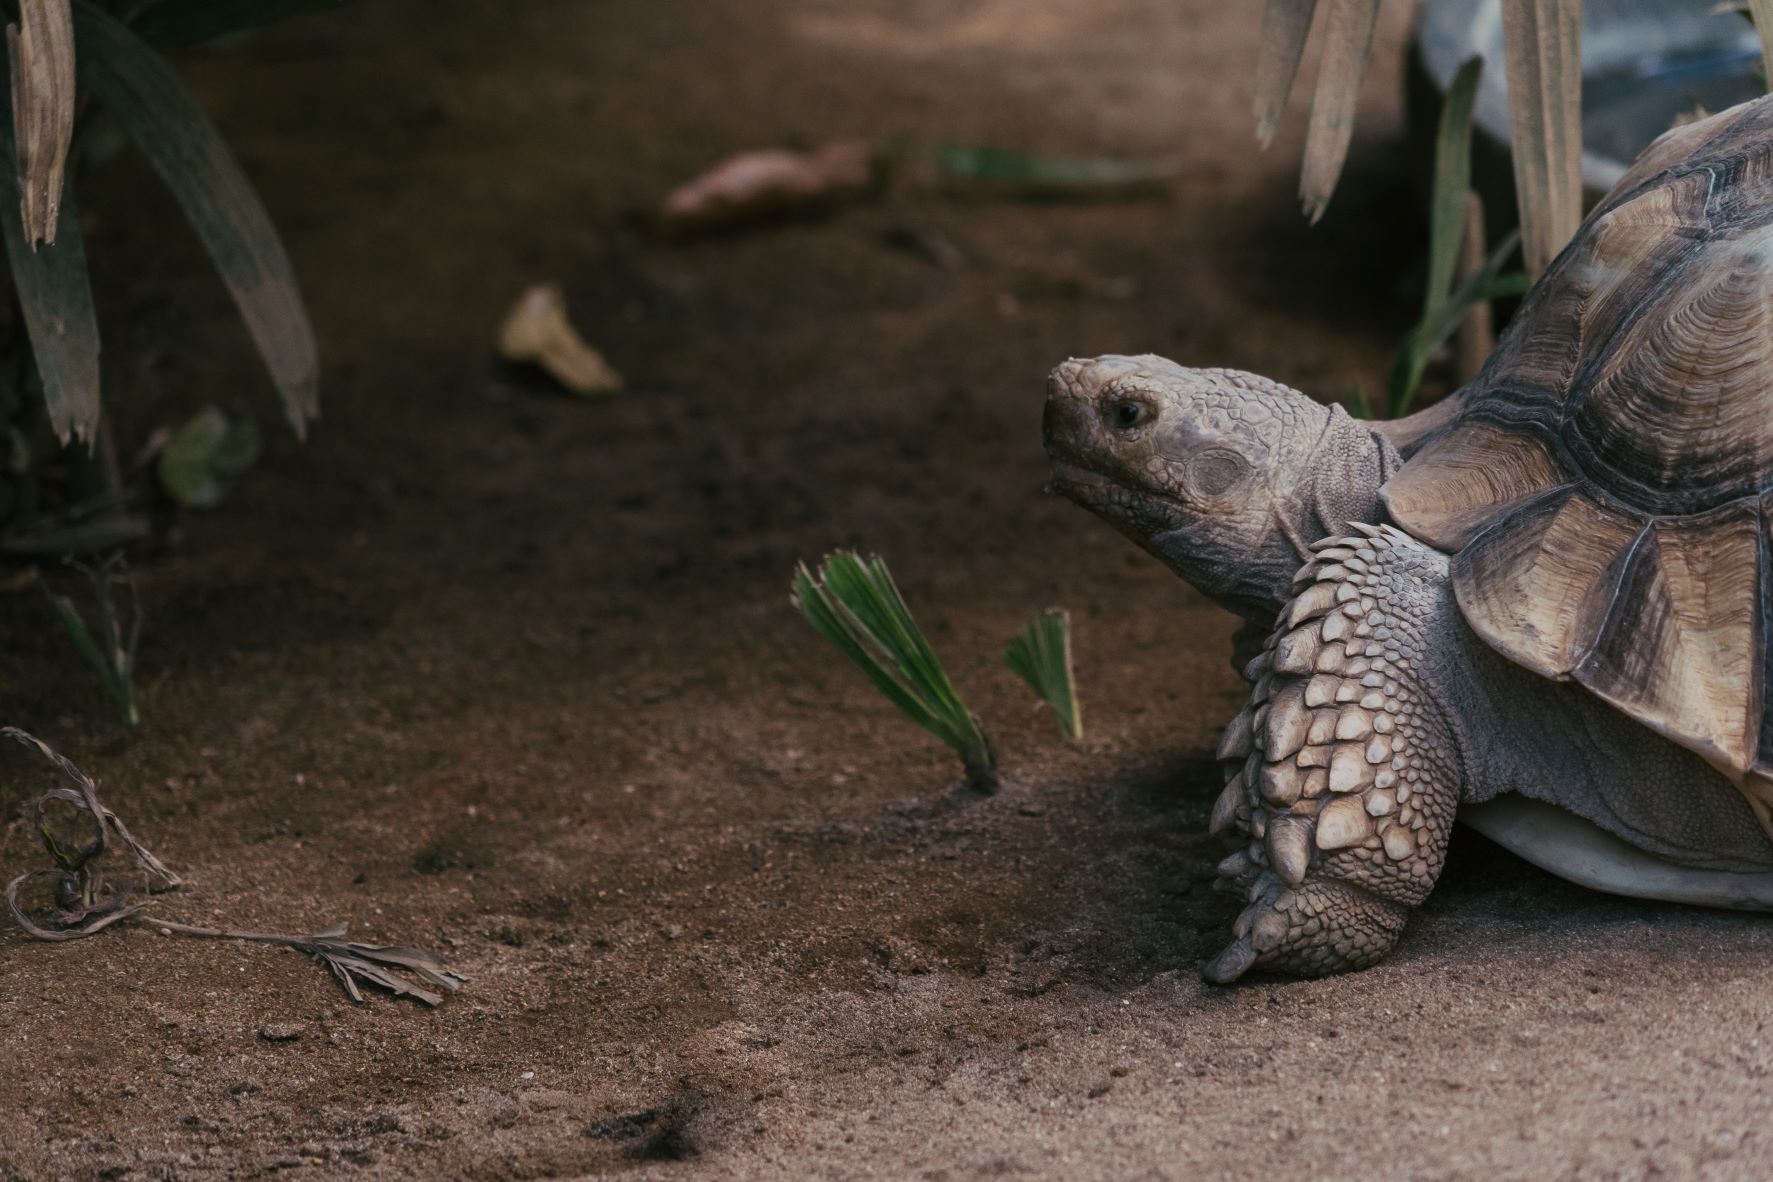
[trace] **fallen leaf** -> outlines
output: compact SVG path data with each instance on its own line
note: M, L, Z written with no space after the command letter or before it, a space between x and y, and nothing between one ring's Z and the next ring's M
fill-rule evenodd
M571 392L586 396L609 393L622 389L624 381L599 352L581 337L568 320L561 288L555 284L543 284L529 288L511 309L499 331L498 352L505 360L538 365Z
M657 226L671 236L681 236L823 211L865 195L875 187L877 176L874 152L867 143L840 140L806 152L783 148L748 151L731 157L667 195L656 214Z

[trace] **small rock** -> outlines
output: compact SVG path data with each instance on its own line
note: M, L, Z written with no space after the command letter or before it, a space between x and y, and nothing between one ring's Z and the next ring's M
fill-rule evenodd
M289 1042L300 1038L303 1032L303 1027L301 1023L288 1022L264 1024L259 1028L258 1033L261 1039L268 1042Z

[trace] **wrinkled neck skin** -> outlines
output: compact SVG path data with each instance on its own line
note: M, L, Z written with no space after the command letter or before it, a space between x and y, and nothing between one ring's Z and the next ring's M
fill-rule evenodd
M1291 581L1310 556L1309 546L1322 538L1347 534L1349 521L1379 522L1387 519L1378 495L1381 487L1402 464L1397 449L1367 425L1353 419L1339 406L1324 408L1324 427L1313 443L1276 458L1270 477L1271 495L1267 521L1258 545L1234 553L1216 539L1195 536L1189 526L1149 539L1148 548L1190 584L1228 610L1266 629L1292 596Z

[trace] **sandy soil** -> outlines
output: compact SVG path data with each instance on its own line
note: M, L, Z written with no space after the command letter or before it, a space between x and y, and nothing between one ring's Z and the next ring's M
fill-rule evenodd
M1439 890L1388 964L1344 979L1207 988L1196 975L1235 911L1207 886L1222 849L1204 836L1215 734L1240 695L1225 658L1232 621L1077 510L1043 496L1038 420L1044 370L1065 354L1143 350L1261 370L1329 398L1378 382L1412 305L1417 227L1398 149L1400 11L1388 16L1349 177L1323 226L1307 229L1290 199L1298 129L1264 157L1247 133L1255 13L1205 0L638 0L470 5L385 0L294 22L188 65L285 227L327 354L326 416L307 446L282 437L236 497L144 567L143 729L119 734L33 597L0 601L8 648L0 711L86 762L129 823L192 882L167 915L289 929L350 919L364 935L442 948L472 981L437 1012L381 998L359 1009L296 954L121 931L66 947L1 934L0 1178L922 1178L1766 1178L1772 1171L1767 921L1612 899L1568 887L1463 833ZM1183 151L1188 169L1168 199L1092 206L956 200L919 187L821 222L669 248L637 236L627 213L733 148L852 135L1112 156ZM271 407L237 321L169 204L128 160L85 202L104 288L109 370L129 434L211 400ZM841 543L882 551L1003 752L1008 784L995 799L966 797L953 760L892 713L787 607L791 565ZM561 280L579 319L634 384L615 401L577 404L488 361L491 328L524 284ZM1089 740L1068 746L991 654L1026 617L1052 602L1075 612ZM947 271L897 246L907 225L951 239L966 263ZM43 776L8 752L0 804L13 817ZM34 857L16 822L2 847L8 874Z

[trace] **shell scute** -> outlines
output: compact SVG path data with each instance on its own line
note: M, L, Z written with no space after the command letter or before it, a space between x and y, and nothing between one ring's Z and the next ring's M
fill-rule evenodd
M1394 521L1449 554L1455 595L1466 620L1494 649L1544 676L1574 681L1750 785L1773 775L1773 533L1773 103L1767 97L1668 133L1645 152L1534 287L1455 415L1421 446L1381 493Z

